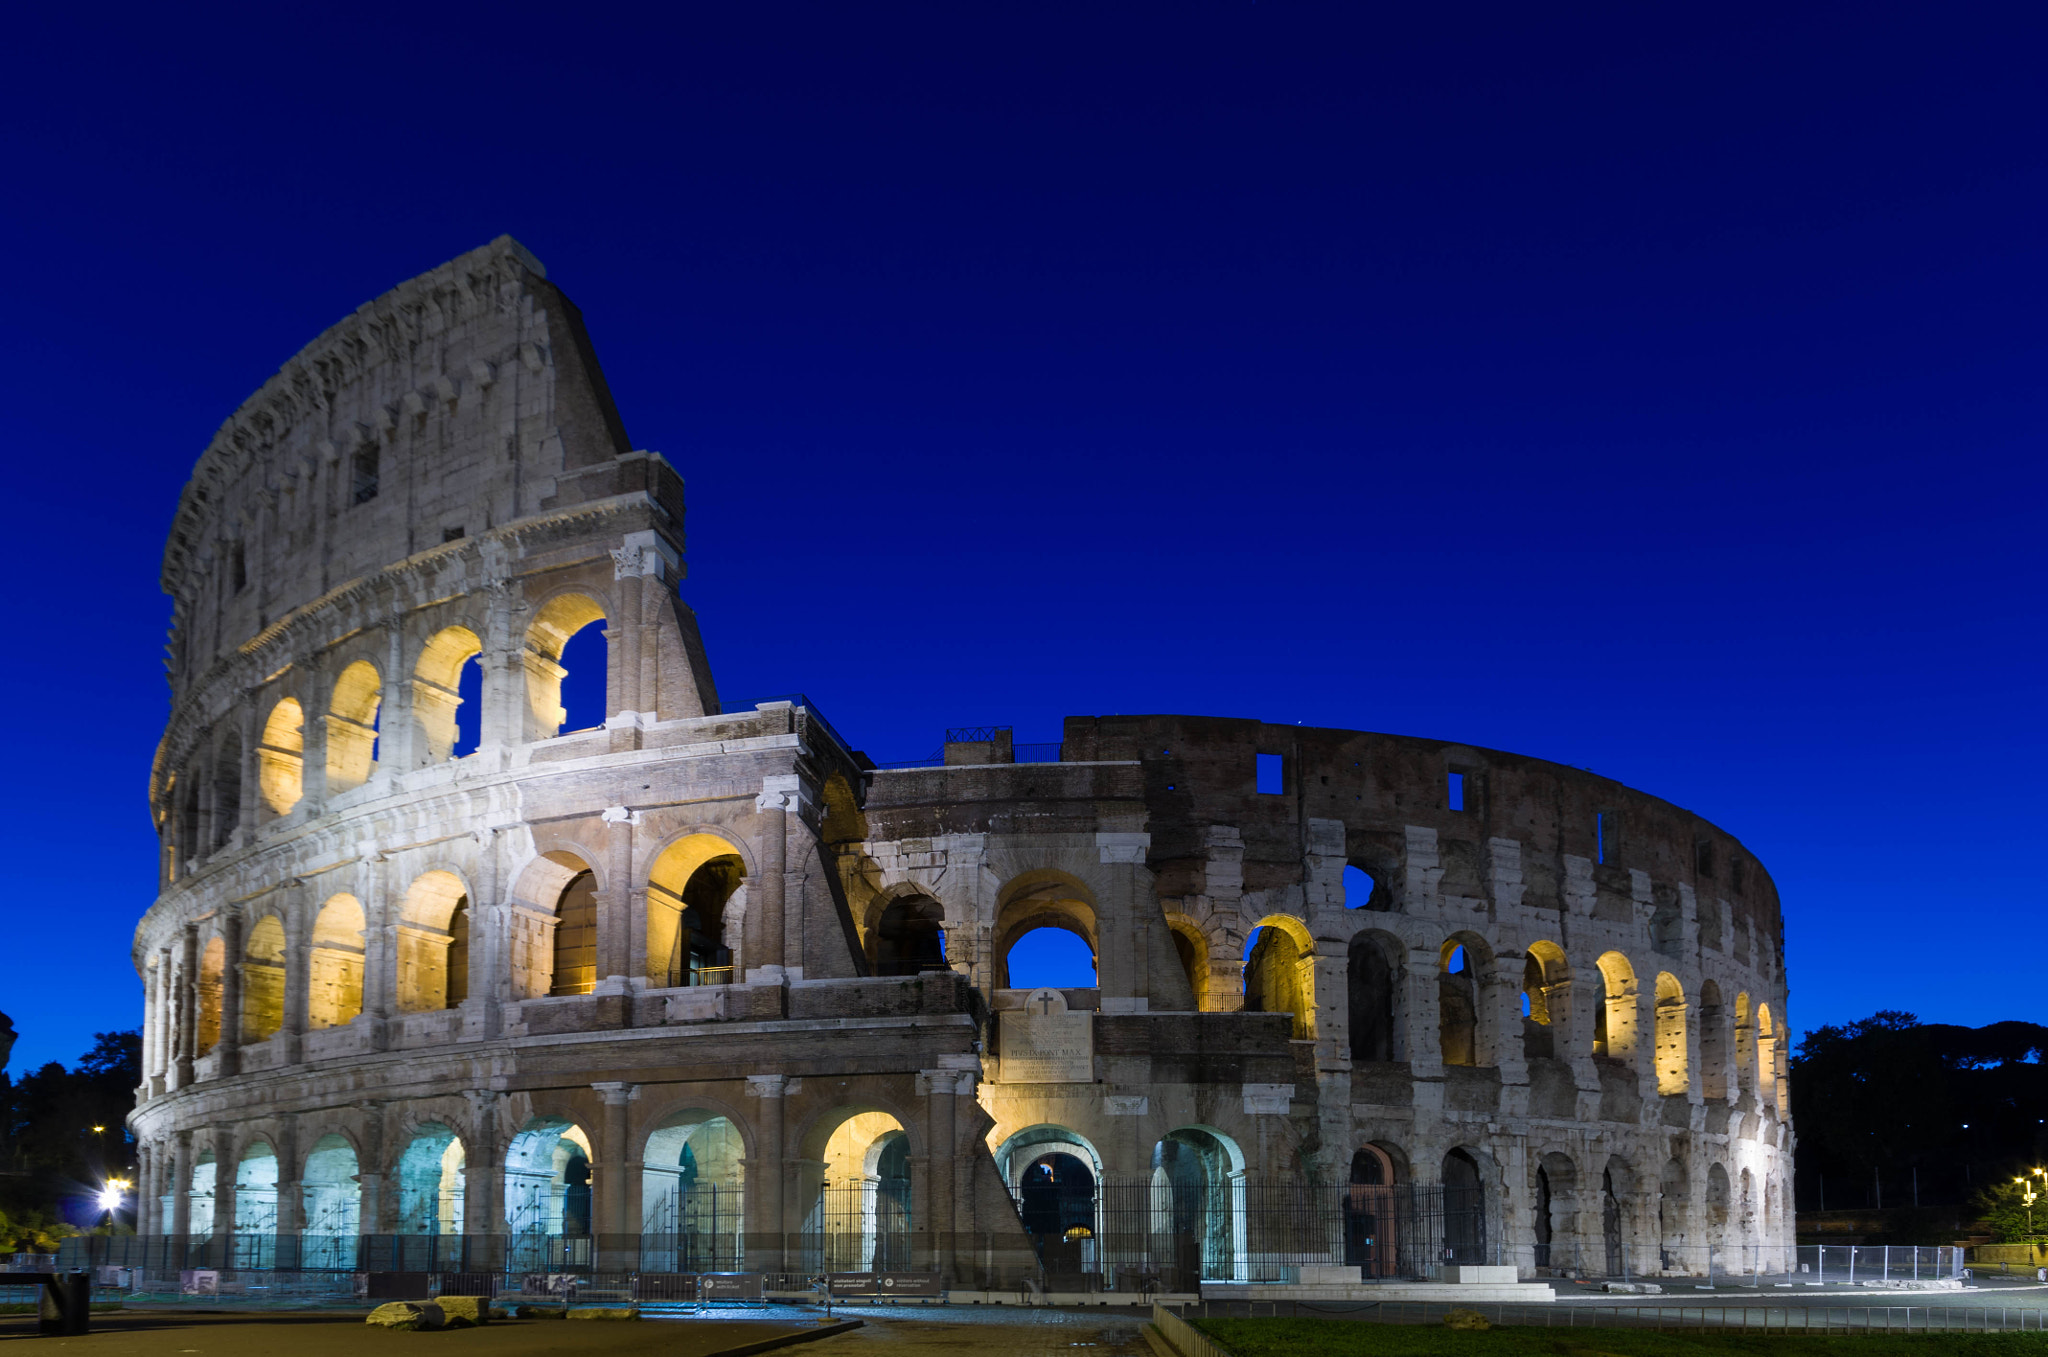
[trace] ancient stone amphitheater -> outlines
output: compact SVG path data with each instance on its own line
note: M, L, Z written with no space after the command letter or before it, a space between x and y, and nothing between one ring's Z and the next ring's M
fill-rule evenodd
M161 582L176 604L168 667L175 702L151 775L162 879L133 944L146 995L140 1232L225 1267L935 1273L947 1285L1126 1289L1417 1277L1445 1264L1513 1265L1520 1277L1775 1269L1792 1243L1781 918L1771 878L1734 838L1686 811L1583 770L1440 740L1179 716L1070 717L1058 746L1016 746L1005 728L952 732L932 760L878 768L803 697L723 702L681 585L685 478L661 455L631 448L577 311L524 248L504 237L372 300L313 341L227 420L197 463L169 536ZM1039 984L1010 970L1012 946L1046 928L1079 937L1096 983ZM572 721L564 680L596 702Z

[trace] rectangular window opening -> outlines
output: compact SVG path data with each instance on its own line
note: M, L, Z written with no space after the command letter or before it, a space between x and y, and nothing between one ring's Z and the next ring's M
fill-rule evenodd
M462 526L444 528L443 537L443 544L463 539L465 535L465 530Z
M1258 753L1256 757L1257 771L1257 791L1261 794L1277 795L1284 794L1283 756L1278 754Z
M353 458L352 504L360 505L377 497L379 486L379 450L373 446L358 451Z
M1466 776L1463 772L1453 771L1448 774L1447 797L1447 805L1450 810L1463 812L1466 808L1465 783Z
M232 544L230 549L232 586L233 592L240 593L247 586L246 554L244 543L237 541Z
M1617 848L1616 817L1612 811L1601 811L1596 813L1596 863L1607 864L1615 857Z
M1702 880L1711 880L1714 876L1714 856L1712 842L1700 841L1696 845L1696 873Z

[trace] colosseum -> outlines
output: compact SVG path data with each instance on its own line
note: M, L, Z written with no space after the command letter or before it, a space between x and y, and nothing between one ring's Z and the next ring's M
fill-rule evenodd
M877 765L804 696L724 701L683 589L685 478L660 454L632 449L577 310L519 243L503 237L362 305L295 356L219 428L184 489L164 556L172 709L150 778L161 882L132 949L146 997L138 1233L221 1268L732 1275L772 1288L818 1270L927 1279L950 1291L1349 1287L1778 1270L1793 1240L1781 915L1772 879L1736 839L1687 811L1582 769L1440 740L1192 716L1071 716L1057 745L1018 745L1006 727L932 733L942 752L911 765ZM1012 948L1047 929L1078 952L1087 985L1011 975Z

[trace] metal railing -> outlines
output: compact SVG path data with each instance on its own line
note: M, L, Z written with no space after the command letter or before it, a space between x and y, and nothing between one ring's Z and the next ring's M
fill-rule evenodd
M1184 1320L1180 1315L1162 1305L1154 1304L1152 1308L1152 1322L1169 1346L1183 1357L1231 1357L1230 1353Z
M1938 1306L1861 1307L1774 1305L1517 1305L1512 1303L1211 1301L1181 1306L1181 1314L1205 1318L1319 1318L1383 1324L1439 1325L1452 1310L1475 1311L1495 1325L1579 1329L1616 1328L1674 1331L1743 1331L1755 1333L1855 1334L1885 1332L1940 1333L1981 1332L2048 1333L2048 1308L2028 1306Z

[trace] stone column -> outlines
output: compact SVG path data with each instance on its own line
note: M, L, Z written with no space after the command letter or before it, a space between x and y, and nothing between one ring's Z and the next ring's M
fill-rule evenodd
M154 954L147 954L142 968L145 1008L142 1041L142 1073L141 1086L138 1092L138 1101L146 1100L151 1095L154 1079L160 1072L158 1043L161 1035L161 1016L159 1012L160 986L157 958Z
M799 779L794 775L766 776L756 803L759 831L757 854L761 869L758 895L749 901L749 936L746 940L747 981L751 982L769 966L779 970L767 972L771 977L786 965L785 940L785 909L788 812L796 806ZM788 704L770 703L763 710L786 708Z
M385 625L386 641L386 663L381 678L382 686L378 724L380 756L372 768L403 772L416 766L417 733L413 716L413 686L403 647L403 629L397 621L387 621Z
M598 1130L597 1161L592 1164L592 1232L596 1239L600 1270L629 1270L637 1264L637 1251L624 1246L631 1209L629 1147L630 1104L639 1097L638 1085L608 1080L591 1085L602 1096L602 1120Z
M232 1264L236 1223L239 1158L231 1132L221 1130L216 1133L214 1141L214 1250L212 1256L218 1266L226 1267Z
M241 789L236 826L240 833L240 842L246 846L253 841L260 811L263 807L258 746L260 730L257 724L256 694L252 691L241 694L239 784Z
M153 1143L146 1140L138 1140L136 1153L135 1198L135 1232L139 1237L160 1232L154 1229L154 1192L156 1169Z
M294 889L283 913L287 936L282 1022L275 1039L282 1047L281 1059L288 1064L297 1064L303 1057L303 1037L306 1030L310 991L311 940L313 904L304 897L310 893L300 887Z
M471 1105L470 1134L465 1140L465 1171L464 1234L471 1236L503 1236L507 1231L503 1205L505 1143L498 1124L499 1095L489 1090L471 1090L465 1095Z
M928 1261L950 1275L954 1272L960 1232L955 1203L953 1165L959 1156L956 1131L956 1091L963 1080L962 1071L942 1068L923 1072L919 1081L928 1088L923 1183L914 1185L913 1220L924 1223L928 1231Z
M223 911L220 922L224 956L218 1046L218 1073L223 1076L238 1073L242 1030L242 1004L244 951L242 938L243 920L239 911L230 908Z
M193 1081L196 1055L198 954L197 923L188 922L182 925L175 986L178 1017L178 1036L175 1072L177 1088L188 1087Z
M784 1140L786 1077L780 1074L747 1075L748 1092L757 1098L759 1107L755 1156L745 1163L749 1228L746 1240L746 1268L751 1271L780 1271L785 1267L789 1226L787 1214L787 1155Z
M374 1101L367 1101L358 1105L362 1116L358 1164L359 1200L359 1232L366 1235L392 1233L387 1219L395 1207L395 1195L384 1192L385 1175L382 1105Z
M361 890L357 893L365 911L365 947L362 1015L369 1020L371 1050L385 1050L388 1044L388 1025L395 1008L397 932L396 910L388 896L386 861L382 853L371 851L360 865Z
M605 813L610 828L605 849L605 885L598 913L597 942L597 973L600 979L599 993L628 989L627 978L636 973L631 962L637 925L631 914L635 895L633 817L622 808Z
M169 1158L171 1209L170 1234L182 1238L191 1234L191 1205L190 1194L193 1164L190 1131L179 1131L174 1133L169 1144Z

